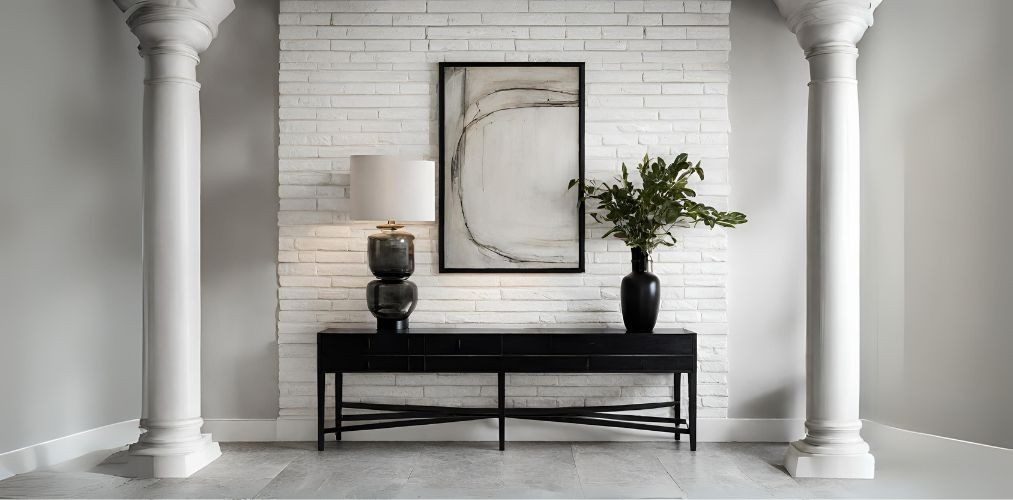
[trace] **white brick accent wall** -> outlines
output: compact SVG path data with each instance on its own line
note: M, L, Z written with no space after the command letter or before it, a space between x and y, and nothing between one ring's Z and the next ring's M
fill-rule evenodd
M282 0L280 17L279 276L280 417L304 417L315 413L315 332L327 326L375 321L366 309L364 287L371 278L363 251L372 226L347 222L349 155L397 153L421 159L438 160L437 63L441 61L586 61L586 170L590 179L615 176L621 162L636 163L645 153L670 158L683 151L703 161L708 179L697 186L700 197L721 208L727 205L729 0ZM435 224L408 227L416 236L416 275L421 303L411 318L412 326L463 325L563 327L571 325L622 326L618 300L620 279L630 270L630 252L621 241L599 239L605 229L588 221L586 274L438 274ZM727 417L726 235L721 231L679 229L680 245L656 253L654 271L661 277L663 293L659 327L687 327L700 333L700 417ZM508 377L508 406L552 406L657 401L671 396L672 375L515 375ZM418 404L495 405L495 376L372 374L345 377L345 399Z

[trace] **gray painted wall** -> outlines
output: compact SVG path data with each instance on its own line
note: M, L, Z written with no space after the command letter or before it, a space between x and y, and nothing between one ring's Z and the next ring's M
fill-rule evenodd
M1013 37L1002 23L1013 17L1013 3L1002 0L889 0L876 11L876 23L861 42L859 64L862 131L862 417L898 427L1013 448L1012 334L1013 265L1013 225L1008 221L1008 188L1012 186L1013 128ZM732 3L730 113L732 206L749 214L751 222L730 232L730 416L744 418L804 417L804 184L807 63L769 0L737 0ZM963 208L951 209L946 200L961 200Z
M859 61L863 144L863 416L892 426L1013 448L1013 326L1013 265L1013 224L1009 221L1013 147L1013 38L1007 27L1013 16L1013 3L1006 0L889 0L876 11L876 23L862 43Z
M243 1L222 27L219 38L201 59L202 117L204 125L203 192L204 415L209 418L273 418L277 412L277 373L274 337L275 310L276 186L275 154L277 42L276 1ZM802 354L804 289L802 280L803 204L805 65L798 47L767 0L741 0L733 3L732 89L731 94L733 204L753 216L750 224L731 232L731 417L801 417L803 373ZM67 19L68 29L60 32L65 39L34 33L40 44L51 40L54 59L29 61L12 55L4 60L23 60L51 73L52 96L63 96L74 68L109 79L118 86L107 91L109 107L95 105L103 120L119 120L127 133L94 143L82 140L103 165L111 163L101 157L115 154L127 175L115 177L124 187L117 196L103 196L97 200L128 222L103 224L121 233L123 242L94 241L87 232L71 243L63 233L51 233L52 245L91 244L102 257L117 251L128 258L109 259L109 265L128 273L126 291L117 316L87 311L104 324L93 334L99 341L112 334L108 323L123 323L119 335L128 346L115 353L96 348L100 368L122 365L121 372L132 375L139 369L139 201L140 82L142 66L118 11L103 0L70 4L96 19L85 32L51 1L4 3L4 9L20 9L2 17L12 26L3 32L25 44L28 23L8 20L39 18ZM139 384L128 376L133 391L109 390L109 399L119 393L120 419L137 417ZM109 417L24 439L23 443L32 443L114 421ZM59 175L68 151L57 148L37 159ZM16 309L24 319L46 306L45 288L39 287L37 300ZM38 88L34 71L26 68L17 75L28 96ZM24 392L11 395L15 402L39 397L37 385L20 383ZM20 359L34 357L41 347L28 345L5 351ZM52 134L50 124L39 124L31 134L37 144ZM95 270L94 258L84 259L75 253L69 265ZM26 252L41 270L51 261L46 256ZM29 155L35 150L28 141L11 141ZM779 363L757 362L757 352L776 357ZM53 105L53 119L66 121L62 107ZM94 40L100 35L116 39L98 47ZM26 236L21 244L31 248L43 246ZM34 176L20 170L24 182L40 182ZM91 60L65 50L89 51ZM77 123L73 130L85 130L90 123ZM26 325L20 329L35 332L41 327ZM26 99L14 99L27 110ZM61 193L78 186L70 182ZM95 279L80 279L88 287ZM23 415L39 415L35 408ZM38 115L38 103L30 107Z
M750 222L729 232L730 418L804 418L805 261L805 155L808 66L797 43L770 0L736 0L732 2L729 107L731 125L730 178L732 207L748 214Z
M862 43L860 63L863 137L863 416L901 427L1013 447L1013 395L1005 381L1013 380L1011 318L1013 227L1003 215L1003 188L1013 185L1008 164L1013 102L1005 92L1013 83L1010 35L1001 29L1013 6L1002 0L975 0L975 9L945 0L890 0L877 10L877 24ZM107 0L20 0L0 3L0 58L7 66L0 76L0 152L0 256L0 402L0 452L138 416L140 391L140 130L142 61L117 9ZM204 156L203 195L204 413L207 418L274 418L277 413L277 364L275 336L277 1L242 0L203 59L199 72L203 87ZM732 206L751 215L751 223L730 232L731 418L797 418L803 416L804 354L804 163L806 62L769 0L736 0L732 5L731 160ZM943 195L972 201L975 216L939 209ZM975 26L957 36L937 36L956 26Z
M276 335L277 285L277 246L278 178L277 163L278 13L278 0L237 0L237 8L221 26L218 38L204 54L197 73L202 85L202 284L203 414L205 418L276 418L278 414L278 363Z
M108 1L25 0L4 2L0 8L0 90L0 270L0 453L111 423L137 418L140 412L141 294L140 240L142 63L136 52L136 40L125 28L114 4Z
M112 1L13 0L0 3L0 58L6 66L0 74L0 152L0 285L0 453L115 422L138 418L140 412L141 292L140 246L142 61L136 51L137 43ZM202 83L203 157L203 414L209 418L274 418L277 414L276 298L277 198L276 142L277 76L277 1L243 0L233 15L223 23L219 38L204 55L198 74Z

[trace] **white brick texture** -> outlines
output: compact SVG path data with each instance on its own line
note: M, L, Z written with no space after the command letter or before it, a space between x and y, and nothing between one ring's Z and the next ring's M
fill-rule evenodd
M615 176L621 162L636 163L645 153L670 158L683 151L702 161L708 178L696 187L702 199L721 208L727 205L729 1L609 0L282 0L280 17L279 132L279 310L278 323L281 418L314 415L315 332L325 327L374 322L365 305L364 285L372 279L365 262L366 236L376 231L369 225L348 223L349 155L395 153L422 159L438 160L437 63L443 61L584 61L586 65L586 171L590 179ZM413 326L622 326L618 297L621 278L630 271L629 251L621 241L599 239L605 228L588 222L586 274L438 274L435 224L408 227L416 236L416 281L421 301L411 319ZM722 231L679 229L680 245L656 252L654 267L664 287L659 327L687 327L700 333L700 417L727 417L726 237ZM671 396L672 375L511 375L507 381L509 406L552 406L657 401ZM349 400L422 404L495 405L495 377L480 375L375 375L347 375L344 395Z

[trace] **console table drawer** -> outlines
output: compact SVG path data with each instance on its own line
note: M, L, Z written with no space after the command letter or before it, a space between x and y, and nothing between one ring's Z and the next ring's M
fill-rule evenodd
M329 356L378 355L399 355L422 354L423 339L400 335L368 335L342 334L325 336L321 340L321 346L324 355Z
M655 355L661 354L678 355L693 355L695 339L690 336L670 335L635 334L618 335L578 334L540 335L518 334L518 335L503 335L503 353L509 355L578 354L597 355L632 355L636 354Z
M638 372L657 372L670 373L676 371L690 371L694 369L694 361L692 356L637 356L594 356L589 358L588 372L609 372L613 373Z
M434 335L426 338L424 350L426 355L499 355L501 351L501 344L500 337L496 335L472 334L456 334Z
M502 359L499 355L493 356L469 355L427 355L425 358L425 372L449 372L458 373L462 372L471 373L494 373L502 370Z
M332 357L323 362L323 368L328 371L345 372L401 372L422 371L424 357L420 356L374 355L347 356Z
M577 372L579 373L587 371L589 364L588 356L510 356L508 355L503 357L504 372L532 373L561 372L568 373Z

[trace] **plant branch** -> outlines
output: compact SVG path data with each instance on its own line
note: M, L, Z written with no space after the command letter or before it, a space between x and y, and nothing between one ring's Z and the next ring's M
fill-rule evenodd
M671 231L674 226L683 224L694 226L702 223L710 228L721 227L731 227L748 222L744 213L731 211L725 212L692 200L698 194L687 186L694 175L703 181L704 173L699 161L695 164L688 161L688 156L684 153L677 156L671 164L660 157L652 160L646 155L636 168L640 178L639 185L630 180L628 167L622 163L621 175L613 178L611 183L601 181L580 183L578 179L569 180L569 188L578 187L580 199L592 207L589 214L595 222L612 226L602 237L613 236L622 240L630 247L638 247L649 254L659 246L673 246L678 242Z

